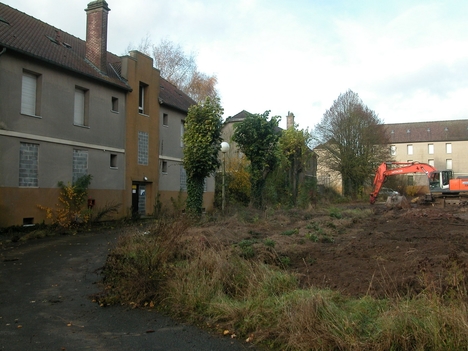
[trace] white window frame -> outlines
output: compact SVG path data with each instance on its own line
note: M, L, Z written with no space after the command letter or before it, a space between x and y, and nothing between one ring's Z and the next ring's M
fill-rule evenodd
M74 100L74 126L88 126L88 120L87 116L88 112L87 105L87 97L88 91L85 89L79 87L75 87Z
M428 144L428 154L432 155L433 153L434 155L434 144Z
M452 143L446 143L446 152L447 154L451 154L452 152Z
M451 169L449 170L453 169L453 163L452 159L446 159L446 169Z
M413 146L412 144L408 144L407 147L407 154L409 155L413 155L414 149L413 151Z
M32 116L38 116L37 106L38 86L38 76L34 74L27 72L23 72L22 78L21 105L21 114Z
M139 101L138 111L139 113L145 115L147 114L146 107L146 93L147 85L142 82L140 82L139 85L139 90L138 103Z
M390 154L391 156L395 156L396 154L396 145L391 145L390 148Z
M433 167L434 167L435 164L434 159L428 159L428 164Z

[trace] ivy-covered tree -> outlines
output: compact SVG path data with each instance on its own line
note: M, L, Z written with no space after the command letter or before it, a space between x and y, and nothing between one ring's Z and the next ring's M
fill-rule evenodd
M222 121L223 109L218 98L212 98L208 97L202 102L190 107L185 122L185 132L183 137L184 147L184 155L183 164L186 171L187 179L187 209L190 214L195 215L201 215L202 211L204 186L205 179L215 172L219 168L220 164L218 154L220 150Z
M250 162L251 199L251 203L254 207L261 208L263 203L263 190L267 176L276 166L278 162L277 152L279 133L278 124L281 117L275 116L268 120L270 111L267 111L262 114L248 114L246 118L235 127L233 139L238 145L240 150Z
M313 155L313 151L308 147L311 142L311 135L308 129L298 130L296 125L283 131L279 140L279 148L282 161L281 164L282 168L286 171L286 180L285 184L289 191L291 198L291 204L296 206L299 186L299 180L300 174L306 170Z

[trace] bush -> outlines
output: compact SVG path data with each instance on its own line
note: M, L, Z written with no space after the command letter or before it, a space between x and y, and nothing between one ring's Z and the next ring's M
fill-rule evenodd
M46 218L52 220L52 223L60 228L69 229L72 227L87 223L91 217L91 210L87 208L88 190L92 177L91 175L85 175L80 177L72 184L66 184L61 181L58 184L60 189L59 198L59 202L56 206L55 210L44 206L38 205L38 207L46 211Z

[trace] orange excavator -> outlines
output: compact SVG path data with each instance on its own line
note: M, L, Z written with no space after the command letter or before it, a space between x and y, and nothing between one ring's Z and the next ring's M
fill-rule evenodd
M428 164L416 162L383 162L377 169L373 183L374 187L373 191L370 195L370 203L373 204L375 203L380 190L387 177L395 175L415 173L424 173L427 175L429 182L429 189L430 191L429 198L433 199L436 194L445 195L457 195L461 192L468 192L468 178L461 178L453 179L453 170L443 170L439 171L432 166Z

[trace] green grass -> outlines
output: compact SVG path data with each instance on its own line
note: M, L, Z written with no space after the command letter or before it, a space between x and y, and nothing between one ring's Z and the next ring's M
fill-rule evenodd
M378 299L368 296L358 298L345 296L336 291L312 288L301 288L297 275L256 260L253 246L258 243L256 239L245 239L233 246L204 245L196 238L184 235L187 225L179 222L156 224L150 234L143 236L138 233L123 237L108 258L105 268L104 292L95 298L103 305L116 303L137 306L153 306L189 321L208 324L218 331L227 329L233 332L241 339L253 334L255 342L274 350L348 350L352 351L365 350L468 350L468 295L463 283L467 279L454 261L447 273L450 279L455 282L450 291L441 292L428 282L426 289L412 297L397 296ZM279 261L285 266L291 264L288 256L278 256ZM272 247L272 241L263 240L265 246Z

